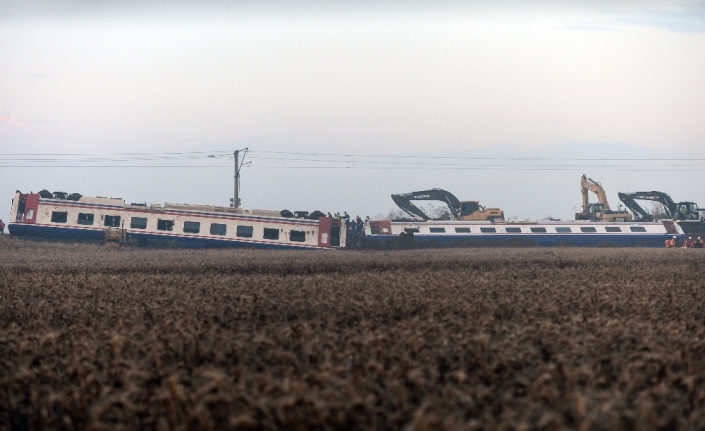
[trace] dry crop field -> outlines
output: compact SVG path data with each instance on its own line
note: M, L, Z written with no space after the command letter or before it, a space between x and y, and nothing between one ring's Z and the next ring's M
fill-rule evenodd
M705 429L705 250L662 249L494 248L382 251L285 252L281 251L142 249L80 244L46 243L0 238L0 429L164 429L318 430L605 429Z

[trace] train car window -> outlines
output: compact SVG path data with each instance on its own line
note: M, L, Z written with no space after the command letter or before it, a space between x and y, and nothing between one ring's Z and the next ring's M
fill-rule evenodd
M303 242L305 242L306 238L306 232L302 231L297 231L293 230L291 231L290 232L290 241Z
M570 227L556 227L556 232L559 233L571 233L572 231Z
M105 216L104 217L104 226L109 227L120 227L121 216L111 216L107 215Z
M211 223L210 228L210 234L213 235L225 235L226 233L226 226L225 224Z
M608 226L607 228L606 226L606 232L622 232L620 227L612 227Z
M507 233L520 233L522 232L520 227L507 227L506 230Z
M431 227L430 230L431 233L445 233L445 228L439 227Z
M265 228L264 229L264 239L278 240L279 238L279 229Z
M455 230L456 233L469 233L471 232L470 228L464 227L456 227Z
M185 221L184 223L183 232L186 233L199 233L200 231L200 222L195 222Z
M481 227L480 230L483 233L494 233L496 232L496 228L492 227Z
M136 217L132 217L131 220L130 227L134 229L146 229L147 227L147 218Z
M596 228L594 227L581 227L581 232L588 233L592 233L596 232Z
M248 226L238 225L237 227L236 236L238 237L242 237L251 238L253 235L253 228L252 226Z
M173 220L168 220L158 219L157 226L157 230L164 231L171 231L173 230L174 222Z
M66 212L55 212L57 211L53 212L52 211L51 222L56 223L66 223L67 221L67 217L68 213Z
M545 227L531 227L530 229L532 233L546 233L547 231Z
M79 213L78 216L77 223L81 225L93 225L94 223L94 214L88 213Z
M646 232L646 228L645 227L633 226L629 229L633 232Z

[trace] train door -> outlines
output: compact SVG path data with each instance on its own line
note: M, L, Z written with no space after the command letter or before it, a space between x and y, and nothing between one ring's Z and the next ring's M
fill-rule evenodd
M327 217L319 217L318 245L321 247L340 247L341 243L340 238L341 221Z
M318 246L323 247L330 247L330 237L331 219L327 217L319 217L318 234Z
M24 195L20 195L17 208L16 219L17 222L21 222L27 224L34 224L36 221L38 208L39 198L39 194L28 194Z
M326 217L319 217L318 242L319 247L329 247L333 246L332 242L331 233L331 229L333 222L332 218Z
M331 222L331 246L336 247L341 247L341 230L342 220L338 219L332 219Z

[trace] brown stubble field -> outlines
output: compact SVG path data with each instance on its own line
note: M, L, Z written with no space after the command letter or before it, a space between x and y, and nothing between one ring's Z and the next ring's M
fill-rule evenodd
M705 429L705 254L703 250L662 249L494 248L379 251L286 252L282 251L141 249L82 244L46 243L0 238L0 429L282 429L434 430L439 429Z

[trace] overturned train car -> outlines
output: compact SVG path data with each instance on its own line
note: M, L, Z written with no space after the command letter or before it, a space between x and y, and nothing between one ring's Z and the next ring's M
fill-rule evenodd
M685 239L682 228L671 220L643 223L571 221L565 222L526 222L520 223L498 222L460 222L442 221L416 222L394 222L383 220L370 222L366 228L366 236L367 240L386 241L399 237L416 241L432 241L441 244L463 241L474 243L496 242L507 244L535 244L547 246L560 245L589 246L601 246L605 245L643 247L663 247L665 240L675 236L679 243Z
M285 217L278 211L167 203L163 206L159 204L133 203L128 205L122 198L90 197L73 194L39 192L25 194L17 191L12 202L11 216L8 228L11 235L30 237L95 241L115 241L135 243L141 245L153 243L175 243L181 246L198 248L213 247L246 247L284 249L327 249L345 247L345 227L341 228L341 221L322 216L316 220Z

